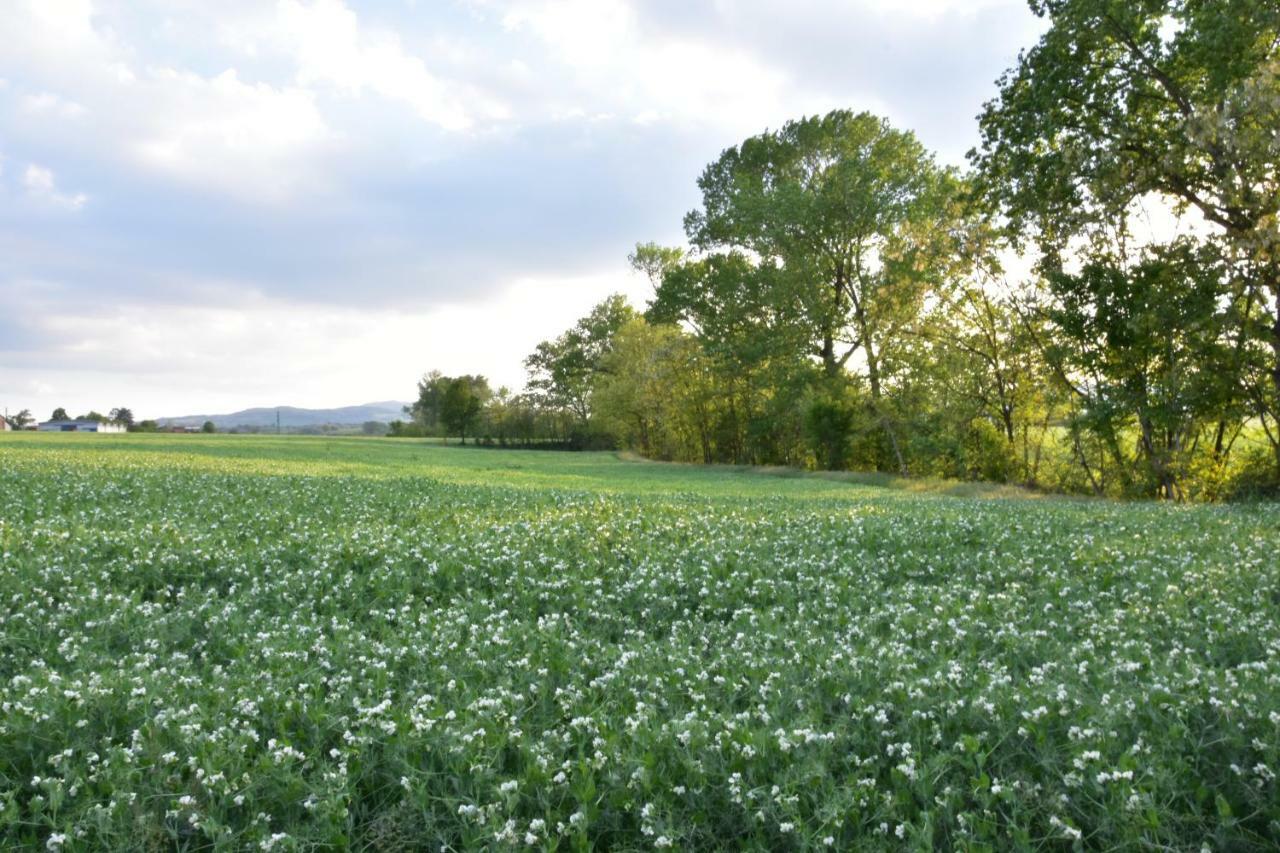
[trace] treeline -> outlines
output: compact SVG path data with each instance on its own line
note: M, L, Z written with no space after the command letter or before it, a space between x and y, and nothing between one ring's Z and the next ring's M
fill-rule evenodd
M106 416L95 410L72 418L64 407L57 407L51 413L49 421L65 421L69 420L88 421L112 424L123 427L129 432L158 432L162 428L157 421L148 419L136 420L131 409L127 407L112 408ZM15 429L36 429L37 420L29 409L25 409L7 418ZM210 433L217 431L212 421L206 421L201 428L202 432Z
M411 427L510 443L627 447L660 459L856 469L1011 482L1067 492L1209 500L1276 489L1280 470L1280 4L1256 2L1033 0L1032 9L1049 19L1048 32L999 81L999 94L980 115L981 141L966 172L941 167L913 135L871 115L839 111L794 121L726 150L699 178L702 206L685 217L686 249L641 244L630 260L653 281L654 294L643 314L613 296L555 340L545 342L525 361L531 377L525 393L490 392L483 377L426 377Z

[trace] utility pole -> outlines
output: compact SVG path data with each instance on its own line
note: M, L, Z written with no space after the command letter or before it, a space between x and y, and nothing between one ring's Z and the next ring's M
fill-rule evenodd
M279 435L281 431L280 418L280 411L277 407L276 416L276 421L277 435Z

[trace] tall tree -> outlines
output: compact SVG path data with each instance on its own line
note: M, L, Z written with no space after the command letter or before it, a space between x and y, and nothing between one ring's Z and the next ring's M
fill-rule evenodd
M1187 462L1196 437L1227 404L1234 387L1223 381L1223 368L1230 355L1222 331L1227 312L1218 299L1219 285L1212 266L1192 246L1184 242L1148 250L1132 265L1118 266L1109 255L1087 261L1079 273L1057 272L1048 277L1044 308L1057 333L1048 350L1049 361L1080 402L1079 422L1100 436L1127 485L1171 499L1183 499ZM1131 460L1125 435L1136 434L1136 451Z
M447 435L460 435L461 441L465 445L467 434L473 432L491 394L487 379L478 375L464 375L448 379L441 401L439 416Z
M66 409L62 407L58 407L53 410L49 420L68 420L70 419Z
M604 427L617 435L625 446L633 447L646 456L709 463L714 461L713 411L716 406L716 391L707 358L696 340L673 324L651 324L637 316L619 330L593 393L593 404Z
M8 416L7 420L17 429L21 430L34 421L34 419L29 409L25 408L12 415Z
M134 417L131 409L124 407L110 409L109 418L111 422L127 427L134 426Z
M613 335L636 314L621 294L613 294L596 306L570 329L555 339L541 342L525 362L529 377L528 386L547 406L568 411L582 428L586 426L591 414L591 393L594 382L612 345Z
M701 250L745 250L779 269L774 304L799 311L810 329L812 355L820 358L825 373L834 376L861 350L874 394L880 394L879 350L895 324L918 309L921 284L929 273L927 225L939 215L948 181L912 133L896 130L876 116L840 111L787 123L781 130L756 136L727 151L700 176L704 207L686 216L685 225L690 242Z
M910 132L894 130L886 121L869 114L841 110L788 123L778 131L761 134L725 151L699 178L704 206L686 217L685 226L690 242L701 251L746 252L767 272L765 300L807 332L807 354L819 360L829 385L853 365L865 373L872 406L901 470L906 468L885 405L886 360L921 310L930 285L939 278L945 231L937 226L949 215L954 183ZM833 387L827 398L843 396ZM823 416L828 425L842 419Z
M1105 224L1138 199L1153 196L1177 210L1195 210L1212 234L1230 247L1241 270L1245 301L1255 306L1240 317L1270 343L1270 388L1259 415L1275 417L1280 400L1280 176L1280 134L1280 4L1270 0L1030 0L1032 10L1050 22L1045 34L1000 81L1000 94L981 115L982 146L970 156L979 167L987 192L1000 204L1015 231L1038 240L1052 274L1072 241Z
M418 399L406 410L428 435L433 433L439 428L441 408L445 392L450 380L438 370L433 370L422 377L418 384Z

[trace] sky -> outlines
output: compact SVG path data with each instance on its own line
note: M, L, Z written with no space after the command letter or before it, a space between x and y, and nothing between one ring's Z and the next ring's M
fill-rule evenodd
M29 408L41 420L59 405L74 413L128 406L139 418L222 412L253 406L326 407L414 397L416 380L427 370L481 374L517 390L525 382L522 360L540 340L555 336L611 292L623 292L642 308L651 288L625 261L636 242L683 243L682 217L700 202L695 179L723 149L791 119L841 108L872 111L917 134L942 162L960 166L977 139L976 114L995 93L995 79L1042 30L1023 0L208 0L5 0L0 5L0 410Z

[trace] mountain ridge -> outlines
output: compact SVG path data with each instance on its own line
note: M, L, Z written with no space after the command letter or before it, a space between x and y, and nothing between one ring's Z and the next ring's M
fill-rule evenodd
M388 422L395 419L404 419L403 407L410 404L405 402L390 400L347 406L328 408L309 408L288 406L268 407L254 407L223 414L197 414L157 418L157 423L163 426L200 426L206 421L211 421L220 429L242 426L247 427L275 427L278 413L280 427L304 427L328 424L339 425L359 425L368 421Z

